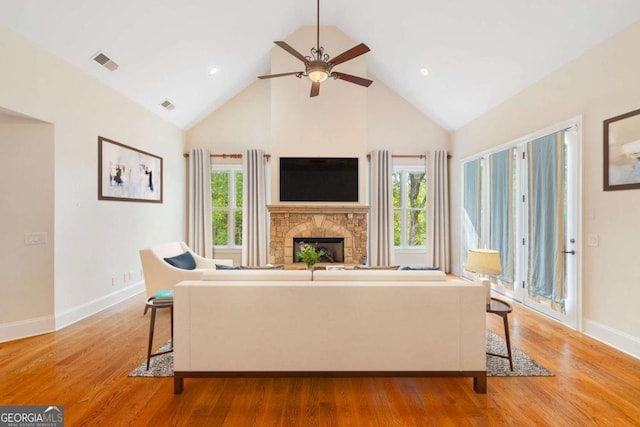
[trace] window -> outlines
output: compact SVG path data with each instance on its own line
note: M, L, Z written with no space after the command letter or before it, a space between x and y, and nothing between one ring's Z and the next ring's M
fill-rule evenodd
M393 189L394 227L394 246L397 248L424 248L426 245L426 199L427 195L426 176L424 169L420 170L404 168L395 168L392 175Z
M212 211L213 243L214 247L238 247L242 245L242 205L243 199L242 195L243 177L240 167L230 167L213 167L211 175L212 199Z

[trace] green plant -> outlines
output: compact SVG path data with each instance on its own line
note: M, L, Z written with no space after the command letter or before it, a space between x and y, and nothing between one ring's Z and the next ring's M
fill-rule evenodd
M301 243L299 247L299 251L295 254L307 265L307 268L312 268L325 253L325 251L321 249L317 249L313 246L307 243Z

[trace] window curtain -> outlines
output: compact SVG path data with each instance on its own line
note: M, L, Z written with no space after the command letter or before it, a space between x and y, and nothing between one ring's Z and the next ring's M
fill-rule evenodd
M440 268L444 272L450 272L450 236L449 213L448 168L447 152L444 150L436 150L427 154L426 166L428 191L427 196L427 205L428 209L427 222L427 263L432 266Z
M392 156L388 150L376 150L371 153L370 162L370 200L371 204L370 211L370 239L369 266L385 266L394 264L394 239L393 216L392 171Z
M527 143L527 149L529 176L529 243L528 292L530 298L551 303L553 307L564 312L564 291L563 258L564 218L564 160L564 130Z
M248 149L243 152L242 162L243 172L243 189L242 244L242 265L260 266L268 264L267 251L266 205L266 184L264 151L257 149Z
M490 213L489 222L490 229L489 248L499 251L503 274L495 278L504 286L513 289L514 273L514 221L515 217L514 208L514 188L515 184L513 172L513 149L507 149L489 156Z
M467 254L469 249L480 247L481 201L482 194L481 191L482 186L481 175L482 162L480 158L464 164L464 197L463 206L464 220L463 227L464 249L462 257L463 259L463 266L466 265Z
M210 151L206 149L191 149L189 157L189 212L188 235L188 244L192 251L203 257L212 258L212 218L211 195L211 174Z

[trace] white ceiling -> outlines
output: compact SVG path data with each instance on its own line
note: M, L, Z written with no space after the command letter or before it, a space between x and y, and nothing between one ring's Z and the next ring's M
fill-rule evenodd
M599 43L640 19L640 0L321 0L320 25L335 25L356 41L365 43L372 49L366 56L369 71L435 121L449 130L457 129ZM269 56L274 40L282 40L303 25L316 25L316 4L315 0L190 0L179 2L172 0L0 0L0 22L180 127L187 129L269 71ZM121 66L116 72L109 72L91 59L100 50ZM177 107L170 112L158 105L167 98ZM293 46L305 56L311 46ZM418 71L427 66L431 73L425 79ZM207 72L214 66L221 70L213 78ZM324 46L333 57L339 54ZM296 70L273 70L274 73Z

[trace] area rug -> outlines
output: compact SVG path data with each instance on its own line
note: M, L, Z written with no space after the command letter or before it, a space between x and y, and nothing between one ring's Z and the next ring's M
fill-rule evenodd
M510 371L508 359L487 355L487 359L486 363L488 376L510 376L514 377L531 376L553 376L555 375L512 345L511 348L514 371ZM487 332L487 352L507 355L507 348L505 340L493 332L489 330Z
M549 371L528 356L512 346L512 355L514 370L510 372L509 363L507 359L487 355L487 375L490 376L555 376ZM150 368L146 371L146 359L134 370L128 375L131 377L173 377L173 352L151 358ZM488 329L487 334L487 351L492 353L501 354L507 354L506 341ZM156 351L159 352L170 348L171 342L169 341Z

